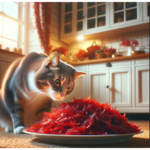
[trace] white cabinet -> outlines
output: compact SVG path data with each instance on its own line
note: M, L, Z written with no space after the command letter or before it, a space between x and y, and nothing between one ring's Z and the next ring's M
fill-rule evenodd
M109 3L103 2L66 2L61 4L61 38L63 38L80 35L83 34L87 34L96 33L104 30L105 29L109 28Z
M143 66L137 66L135 70L136 70L135 86L135 88L136 90L135 89L136 95L135 94L136 99L136 107L148 107L149 105L149 66L147 65Z
M122 27L120 28L128 26L137 25L137 23L141 22L142 20L142 2L111 2L110 5L110 11L111 27Z
M89 94L91 97L92 100L93 98L100 102L100 103L104 103L109 102L109 71L107 70L104 70L100 71L90 71L89 74Z
M127 68L122 68L114 69L110 69L110 89L109 87L110 93L110 103L112 107L131 107L131 94L132 90L131 81L131 67Z
M96 2L65 2L61 3L61 36L60 38L66 42L68 41L68 43L72 41L76 40L77 36L80 35L84 35L86 38L86 35L92 34L96 34L102 32L103 34L107 31L110 31L116 29L139 25L141 24L148 23L149 19L148 14L148 2Z
M148 10L148 2L143 2L143 20L145 21L149 21Z

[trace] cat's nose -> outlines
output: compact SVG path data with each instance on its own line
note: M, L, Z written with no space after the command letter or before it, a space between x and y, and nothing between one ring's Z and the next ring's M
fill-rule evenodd
M61 96L64 97L66 95L62 93L61 92Z

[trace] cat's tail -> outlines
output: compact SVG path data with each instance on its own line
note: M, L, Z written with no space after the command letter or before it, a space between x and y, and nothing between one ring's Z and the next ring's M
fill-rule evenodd
M0 127L5 128L5 131L8 132L13 132L13 127L12 120L10 114L5 105L2 99L1 94L1 90L0 93Z

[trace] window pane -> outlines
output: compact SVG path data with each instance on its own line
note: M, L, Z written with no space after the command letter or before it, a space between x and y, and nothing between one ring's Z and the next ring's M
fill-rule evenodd
M83 7L83 2L77 2L77 9L82 9Z
M95 2L88 2L88 7L95 5Z
M72 21L72 13L68 14L66 14L65 17L65 23L73 22Z
M0 16L0 36L2 36L2 16Z
M116 11L124 9L124 3L122 2L115 2L114 5L114 11Z
M96 16L95 15L95 7L93 8L88 9L88 18Z
M83 19L83 10L79 11L77 13L77 20L79 20Z
M77 31L79 31L83 29L83 22L78 22L77 25Z
M22 50L22 54L24 54L24 44L21 44L19 48L23 49Z
M2 44L2 38L0 36L0 44ZM1 49L1 48L0 47L0 49Z
M2 46L4 50L6 47L9 47L10 51L14 51L12 50L16 47L17 49L17 42L14 42L3 38L2 41Z
M65 33L71 33L72 31L72 24L67 24L69 25L65 25Z
M137 9L134 9L126 11L126 20L130 20L137 19Z
M0 11L2 11L2 2L0 2Z
M65 4L65 12L69 12L72 11L72 3L69 3Z
M18 4L11 2L3 2L3 9L4 13L16 19L18 19Z
M23 43L24 43L24 39L25 29L24 25L21 25L21 38L20 42Z
M17 41L18 33L18 23L16 23L16 22L5 17L4 16L3 30L3 36L10 39Z
M126 2L126 8L128 8L136 6L138 4L135 2Z
M25 7L22 7L22 20L24 23L25 19Z
M101 17L97 19L97 24L98 28L100 26L105 26L105 17Z
M92 20L88 20L88 29L93 28L95 28L95 19L90 19Z

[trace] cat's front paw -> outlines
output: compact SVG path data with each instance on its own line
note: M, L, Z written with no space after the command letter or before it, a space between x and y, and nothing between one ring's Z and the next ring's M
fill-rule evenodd
M14 131L15 134L22 134L24 129L26 128L24 126L20 126L14 129Z
M5 132L13 132L13 126L6 126L5 128Z

